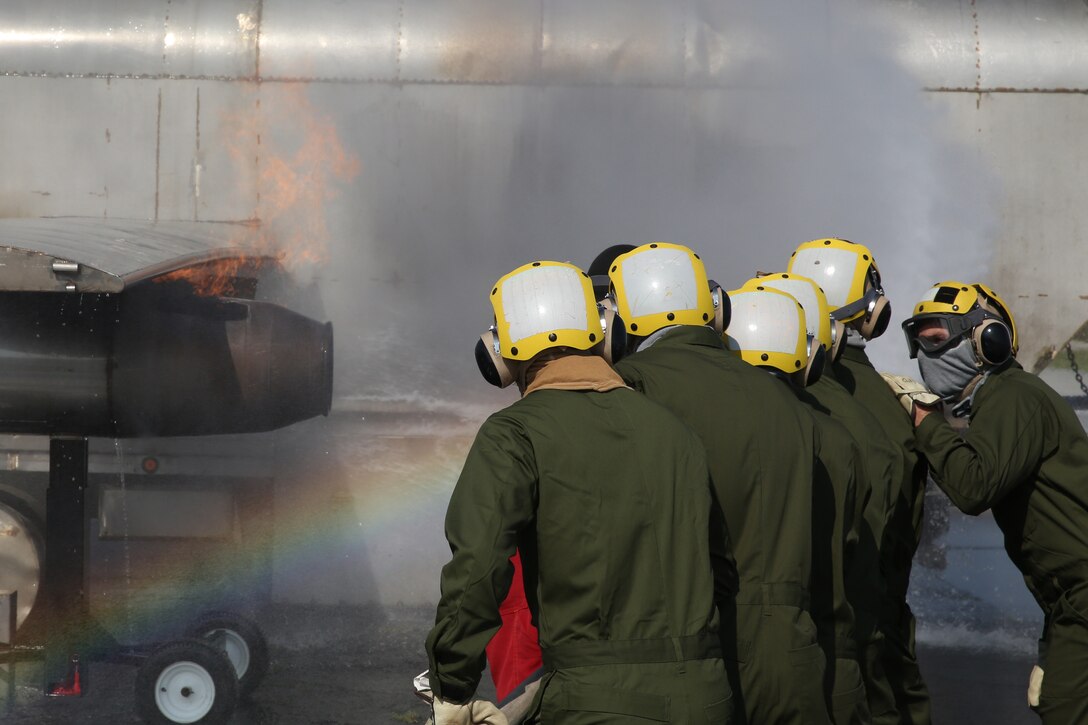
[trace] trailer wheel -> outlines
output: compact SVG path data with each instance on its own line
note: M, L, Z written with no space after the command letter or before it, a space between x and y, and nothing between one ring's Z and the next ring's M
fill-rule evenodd
M204 614L187 629L186 636L203 640L225 652L237 675L239 698L248 698L267 674L270 661L266 639L256 624L250 620L236 613L224 611L213 611Z
M237 682L231 662L222 651L202 640L189 639L170 642L156 650L138 670L135 687L136 708L144 721L152 725L160 725L202 723L206 725L226 723L232 715L237 699Z

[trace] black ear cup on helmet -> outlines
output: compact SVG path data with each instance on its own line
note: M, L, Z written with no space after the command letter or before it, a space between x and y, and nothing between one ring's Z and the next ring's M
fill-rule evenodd
M498 338L494 330L490 330L481 335L475 346L475 357L480 373L488 383L500 388L505 388L514 382L514 375L506 361L498 352Z
M628 338L625 325L622 319L616 312L611 298L607 297L598 303L598 309L600 316L603 335L603 350L602 355L609 364L614 364L623 358L627 351Z
M987 319L974 328L972 336L975 351L979 361L986 365L995 366L1003 364L1013 356L1011 329L1003 321L992 319Z
M858 332L867 340L872 340L883 334L887 328L891 318L891 304L883 294L879 294L871 305L871 311L859 321Z
M803 386L806 387L815 383L819 380L823 373L826 362L826 352L824 346L814 337L809 337L809 347L808 362L804 373Z
M709 284L712 299L715 311L714 316L713 328L720 336L728 328L731 316L731 304L728 295L723 288L714 281L710 280Z

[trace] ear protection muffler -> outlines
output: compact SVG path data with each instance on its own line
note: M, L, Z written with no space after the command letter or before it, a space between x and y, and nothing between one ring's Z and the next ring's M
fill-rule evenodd
M711 294L711 298L714 305L714 315L713 328L718 335L722 335L729 325L731 316L731 304L728 295L722 287L715 280L710 280L709 285Z
M598 302L598 308L602 328L603 338L602 356L610 365L617 362L627 353L628 338L625 324L616 311L615 304L610 295Z
M986 319L974 328L971 334L975 354L980 363L990 366L998 366L1008 361L1013 356L1011 330L1003 321L995 319Z
M809 348L807 365L803 372L802 387L806 387L815 383L819 380L823 373L826 362L827 355L824 346L815 337L810 335L808 338L808 344Z
M498 335L495 328L491 327L488 331L482 334L475 347L475 357L480 373L488 383L500 388L505 388L514 382L514 374L508 363L501 355Z
M869 306L870 310L857 327L858 331L866 340L871 340L880 336L885 332L890 321L892 312L889 300L881 292L879 292Z

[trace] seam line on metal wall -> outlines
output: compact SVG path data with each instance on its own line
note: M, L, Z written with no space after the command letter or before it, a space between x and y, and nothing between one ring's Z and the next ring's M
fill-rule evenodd
M1078 95L1088 95L1088 88L1023 88L1001 87L990 88L980 87L926 87L923 91L938 93L966 93L975 95L994 94L1047 94L1060 95L1065 94Z
M170 74L44 73L0 71L0 78L38 78L56 80L88 80L191 81L229 83L293 84L297 83L400 86L405 85L487 86L502 87L506 86L587 88L596 87L666 89L715 91L744 89L746 86L701 84L694 85L675 83L582 81L545 82L539 81L479 81L435 79L355 78L323 77L265 77ZM957 86L953 87L924 87L919 90L937 93L999 94L1072 94L1088 95L1088 88L1030 88Z

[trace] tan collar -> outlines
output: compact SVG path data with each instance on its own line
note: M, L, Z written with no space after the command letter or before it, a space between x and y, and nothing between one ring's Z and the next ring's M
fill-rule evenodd
M604 359L596 355L565 355L560 357L533 364L526 376L528 382L523 397L538 389L581 390L603 392L626 387L622 379L608 364Z

